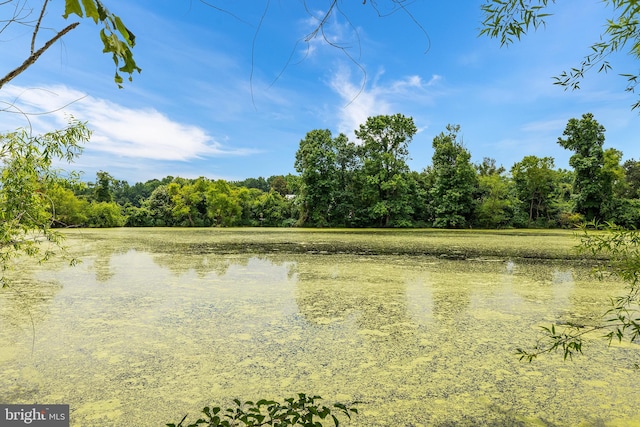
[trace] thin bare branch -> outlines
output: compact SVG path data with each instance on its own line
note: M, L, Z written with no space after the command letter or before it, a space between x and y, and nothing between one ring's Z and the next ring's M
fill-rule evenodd
M255 109L256 107L253 86L253 79L255 67L255 49L257 38L263 23L264 19L266 16L270 6L270 0L267 0L265 8L261 16L252 41L251 52L251 59L250 82L250 88L252 103Z
M238 21L250 26L253 27L253 25L228 10L225 9L214 5L209 2L204 0L200 0L200 2L209 7L221 13L227 14L228 15L232 17Z
M47 7L48 3L49 0L45 0L42 7L41 12L35 26L32 37L31 44L31 48L30 52L32 56L33 55L35 50L35 44L38 32Z
M10 72L0 80L0 89L7 83L22 73L37 61L42 54L58 40L66 34L78 26L80 22L76 22L69 25L59 32L39 49L31 54L20 66Z
M9 19L4 20L0 20L3 24L0 28L0 33L4 32L10 25L15 24L24 25L28 25L27 17L28 18L34 10L27 8L27 1L17 1L14 7ZM8 1L0 3L0 6L8 5L15 0L8 0Z

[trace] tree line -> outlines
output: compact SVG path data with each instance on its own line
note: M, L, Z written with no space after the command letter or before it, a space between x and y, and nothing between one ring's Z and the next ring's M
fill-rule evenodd
M393 227L481 228L568 227L587 221L613 222L626 227L640 226L640 160L629 159L622 163L622 152L613 148L603 149L605 129L588 113L577 119L571 119L557 143L573 153L570 159L571 170L555 168L553 157L526 156L507 170L490 157L477 164L471 163L471 154L459 137L460 125L450 125L433 139L433 162L420 172L410 170L408 164L410 143L417 130L412 118L401 114L370 117L355 133L358 141L352 141L344 134L333 136L330 130L311 130L301 141L295 157L296 175L248 178L243 181L210 180L204 177L189 179L171 176L130 185L103 171L97 173L95 182L88 183L67 179L58 180L48 191L56 226L114 227L119 226L224 226Z

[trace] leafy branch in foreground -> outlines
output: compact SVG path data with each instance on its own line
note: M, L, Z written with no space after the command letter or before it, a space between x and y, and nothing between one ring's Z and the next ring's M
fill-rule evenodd
M121 72L129 75L128 80L132 81L133 72L141 72L134 59L132 49L135 45L135 36L128 27L126 27L120 17L110 12L103 4L101 0L65 0L63 18L68 19L72 15L93 20L95 24L102 26L100 30L100 36L103 46L103 53L110 53L115 66L114 80L118 87L122 87L123 79ZM45 23L50 0L44 0L40 8L37 19L32 21L30 17L32 10L26 1L0 0L0 7L4 6L4 9L0 10L0 34L10 26L33 28L31 36L30 50L22 64L8 71L6 75L0 75L0 89L6 84L24 72L35 63L51 46L64 37L78 26L80 22L72 22L42 43L40 47L36 49L36 42L41 39L41 29L46 28Z
M41 262L47 259L54 253L48 246L43 247L42 242L49 242L60 248L62 236L51 228L55 218L55 207L51 204L47 191L55 183L58 173L52 166L54 160L63 160L70 162L82 152L82 143L88 141L91 133L84 124L72 119L67 128L32 137L24 128L5 134L0 134L0 208L0 286L6 286L5 273L13 264L13 260L22 255L38 258Z
M583 226L578 250L599 262L593 273L601 280L607 277L619 278L626 283L626 294L611 299L611 308L604 313L602 324L589 326L567 323L563 330L557 332L556 325L541 328L545 331L545 336L531 352L520 348L516 351L521 360L531 361L541 354L562 350L565 359L570 358L575 354L582 354L582 338L587 334L599 331L609 331L603 336L609 340L609 346L615 340L621 342L625 339L632 343L640 341L640 233L634 229L626 229L611 223L600 224L592 222Z
M356 407L339 403L335 403L332 408L316 403L321 400L321 396L308 396L303 393L299 393L297 398L286 398L283 403L272 400L262 399L256 402L250 401L242 402L238 399L233 400L235 406L223 410L221 407L206 407L201 411L205 416L185 426L186 414L179 423L167 423L166 427L197 427L204 426L211 427L215 426L228 427L240 426L251 427L265 426L282 427L289 426L324 427L324 420L330 420L335 427L339 426L340 422L336 414L345 416L347 419L351 419L351 415L359 413ZM354 402L350 405L355 405L359 402Z
M91 19L97 24L101 23L103 27L100 31L100 38L103 44L103 53L111 53L116 68L114 78L115 83L122 89L123 79L119 72L127 73L129 75L128 80L132 81L133 72L141 72L135 61L131 50L135 45L135 36L131 30L125 26L120 17L110 12L103 4L100 0L65 0L65 11L63 17L66 19L69 15L74 14L80 17L86 16Z
M586 73L595 69L598 73L607 72L613 69L608 58L613 54L628 49L628 53L636 59L640 59L640 3L636 0L603 0L604 4L613 10L614 18L606 20L604 24L605 29L599 36L599 41L595 42L589 46L589 52L578 66L572 68L568 71L564 71L554 78L554 84L573 90L578 89ZM549 5L555 3L555 0L487 0L481 7L484 17L480 34L499 39L502 45L509 45L519 40L530 30L535 30L546 25L546 20L551 14L547 12ZM640 73L619 74L627 80L626 91L633 93L640 82ZM640 100L632 104L632 109L640 108Z

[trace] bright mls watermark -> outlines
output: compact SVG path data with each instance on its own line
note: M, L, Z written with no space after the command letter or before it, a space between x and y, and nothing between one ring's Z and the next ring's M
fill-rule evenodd
M69 405L14 405L0 404L0 427L28 426L45 427L69 427Z

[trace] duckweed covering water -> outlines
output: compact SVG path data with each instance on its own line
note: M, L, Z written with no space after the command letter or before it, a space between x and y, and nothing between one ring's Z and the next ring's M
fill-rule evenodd
M560 355L545 357L531 364L519 362L514 349L534 344L541 324L568 321L591 324L607 309L608 297L620 291L621 284L591 280L586 267L569 260L574 242L568 233L517 236L491 233L238 231L240 230L138 230L76 231L69 234L69 249L85 261L75 268L53 263L43 266L25 265L11 289L0 294L0 403L70 403L73 426L161 426L212 403L225 404L233 399L280 398L302 392L321 395L327 402L360 400L361 413L349 426L555 425L612 426L640 425L640 396L637 392L639 346L623 345L610 348L597 338L585 344L587 355L565 363ZM443 259L442 254L463 253L465 260Z

